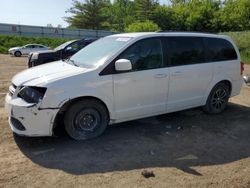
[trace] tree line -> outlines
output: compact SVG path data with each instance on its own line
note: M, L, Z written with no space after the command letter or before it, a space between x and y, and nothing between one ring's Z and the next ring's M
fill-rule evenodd
M190 31L213 32L240 31L250 30L250 0L170 0L170 5L161 5L158 0L115 0L111 2L110 0L84 0L86 1L72 0L72 7L65 11L71 14L64 19L69 23L69 27L73 28L77 28L105 30L109 30L119 32L148 31Z

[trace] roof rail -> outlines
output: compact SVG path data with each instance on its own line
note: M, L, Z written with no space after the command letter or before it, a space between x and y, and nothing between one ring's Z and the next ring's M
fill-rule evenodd
M208 34L217 34L215 33L209 32L195 31L186 31L172 30L169 30L165 31L158 31L158 33L166 33L173 32L186 33L195 33Z

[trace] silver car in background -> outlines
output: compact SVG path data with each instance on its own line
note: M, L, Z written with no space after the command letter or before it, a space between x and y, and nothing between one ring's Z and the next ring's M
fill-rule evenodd
M15 55L13 56L19 57L23 55L27 55L32 52L47 50L49 49L49 47L39 44L27 44L27 45L20 47L14 47L9 49L8 52L11 55Z

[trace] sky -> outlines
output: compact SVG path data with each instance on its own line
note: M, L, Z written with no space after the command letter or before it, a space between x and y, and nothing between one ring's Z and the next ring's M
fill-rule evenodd
M59 24L63 26L64 27L68 25L62 18L62 17L66 16L65 12L69 7L70 9L72 0L0 0L0 23L6 23L21 24L28 25L47 26L47 24L53 24L51 25L56 26Z
M63 27L67 27L69 25L62 18L70 15L64 12L69 8L70 8L72 4L72 0L0 0L0 23L21 24L26 25L47 26L47 24L52 24L53 27L60 25ZM163 4L168 2L168 0L160 0L160 3Z

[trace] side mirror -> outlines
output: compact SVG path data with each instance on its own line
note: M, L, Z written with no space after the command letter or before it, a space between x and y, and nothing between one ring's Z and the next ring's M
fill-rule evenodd
M66 48L66 51L68 51L72 50L72 47L70 46Z
M116 61L115 64L115 70L119 72L124 72L133 70L132 69L132 65L130 61L131 60L124 59L120 59Z

